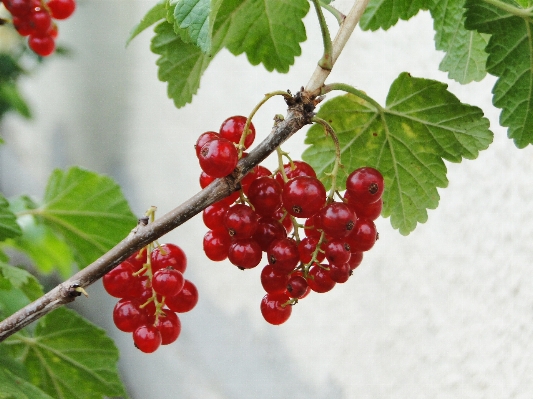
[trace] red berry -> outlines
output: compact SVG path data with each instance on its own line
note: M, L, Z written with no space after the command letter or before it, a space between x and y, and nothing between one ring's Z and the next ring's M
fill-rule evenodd
M332 264L329 266L330 270L330 278L337 283L344 283L348 280L350 276L351 270L347 262L344 264L338 265Z
M74 0L49 0L47 5L53 18L58 20L65 19L71 16L75 10L76 4Z
M284 165L284 170L288 180L298 176L307 176L316 178L316 173L312 167L308 163L301 161L295 160L292 164L288 163ZM274 177L283 188L284 182L282 174L278 171Z
M29 47L37 54L44 57L49 55L53 53L55 49L55 42L53 38L49 35L35 36L30 34L28 41Z
M200 135L196 142L194 146L197 157L199 157L202 147L211 140L220 138L219 134L215 132L211 131L209 131Z
M176 313L170 310L163 310L165 317L160 316L159 321L157 327L161 335L161 345L167 345L177 340L181 331L181 323L179 318Z
M251 238L247 238L243 239L238 239L231 244L228 253L228 260L236 266L242 269L250 269L256 267L260 263L262 256L262 252L258 243Z
M169 267L170 266L174 269L184 274L187 266L187 258L183 250L178 246L174 244L170 243L166 243L154 249L151 254L152 273L160 269Z
M308 284L311 289L312 290L319 293L324 293L330 291L334 287L336 283L331 278L329 274L329 270L327 270L322 267L317 265L313 265L309 271L309 275L307 279ZM326 267L328 265L323 265Z
M384 181L383 177L379 171L370 167L363 167L352 172L348 177L346 181L346 188L353 200L354 201L365 203L367 204L375 202L381 198L384 188Z
M196 305L198 301L198 291L196 287L193 283L186 279L184 285L181 291L175 296L166 298L165 301L165 305L171 310L175 312L182 313L188 312L193 309Z
M282 273L286 273L287 274L294 270L294 269L299 262L300 258L296 241L291 238L282 238L284 239L279 239L272 242L267 251L268 262L277 270Z
M341 202L334 202L325 206L319 213L321 227L328 236L339 238L345 237L351 233L356 223L357 218L354 212L348 205Z
M230 207L227 212L224 221L224 225L232 238L238 239L251 237L256 231L258 224L258 218L256 213L249 206L242 204L237 204Z
M169 266L169 267L162 269L157 270L153 275L152 280L152 286L154 291L158 294L165 297L171 297L176 295L182 290L184 283L184 279L183 275L180 271L176 270Z
M23 17L27 15L32 11L33 5L31 1L25 0L4 0L3 2L8 11L15 17Z
M282 293L286 290L289 279L288 275L274 268L269 264L262 269L260 277L261 283L264 289L268 293Z
M260 305L261 312L265 320L269 323L274 325L278 325L283 323L287 321L291 314L292 310L292 306L288 304L289 298L286 294L280 293L272 293L274 294L267 293L263 298Z
M254 207L257 214L263 216L271 216L281 207L281 201L282 187L271 177L265 176L255 179L250 185L248 191L248 198L250 202Z
M351 256L350 247L345 241L345 239L331 239L324 245L325 251L325 256L329 263L332 264L340 265L348 262Z
M300 273L293 273L290 277L287 284L286 291L288 296L292 298L302 299L304 297L309 293L310 289L306 280Z
M257 229L252 237L260 246L262 251L266 252L272 242L276 239L281 239L286 237L287 235L286 231L282 224L273 218L271 217L263 217L259 219Z
M156 327L152 325L142 325L133 332L133 340L136 347L140 350L145 353L151 353L155 351L161 345L162 339L160 331Z
M37 36L38 35L45 35L50 29L52 25L52 19L50 15L46 10L38 8L38 9L31 13L29 19L31 27L32 25L33 30L32 34Z
M376 241L378 236L376 227L373 221L364 219L357 219L356 224L351 234L344 239L350 245L350 251L354 252L367 251L371 249L374 245Z
M204 235L203 244L203 248L206 255L210 260L215 261L224 261L227 257L229 248L231 244L231 238L228 233L225 229L218 229L216 230L210 230Z
M105 274L102 280L105 290L112 296L119 298L129 298L137 296L142 290L142 278L133 276L135 269L131 263L124 261L112 270Z
M141 250L137 251L125 260L127 261L133 265L135 272L136 272L142 269L147 260L147 252L146 248L142 248Z
M299 176L288 181L284 186L282 195L283 205L287 212L295 217L308 218L312 216L324 206L326 199L326 191L322 183L316 178L305 176Z
M113 319L114 323L118 329L124 332L134 332L139 326L147 323L147 315L144 310L139 307L143 303L137 299L120 299L115 306L113 312Z
M225 139L221 138L219 139L214 139L208 142L201 148L199 156L199 162L202 169L205 172L209 175L216 178L224 177L232 173L236 166L238 161L238 153L233 143Z
M225 203L221 202L217 202L205 208L202 214L204 224L210 229L220 229L223 225L226 214L229 208Z
M314 238L318 240L321 236L321 232L317 230L317 226L315 226L316 222L317 221L320 214L321 213L316 213L313 217L309 218L308 217L304 223L304 232L306 236L307 237Z
M220 128L220 136L226 139L231 141L236 144L240 143L241 138L247 118L243 116L232 116L223 122ZM244 148L246 149L250 147L253 142L255 138L255 128L251 122L244 143Z
M352 252L350 259L348 262L348 266L349 266L351 270L353 270L358 267L361 263L363 258L363 252Z
M314 237L305 237L298 245L298 249L300 257L300 261L305 264L307 264L311 262L313 254L316 250L316 246L320 240ZM320 262L325 258L324 252L318 251L316 254L315 261ZM324 247L322 244L322 248Z
M283 207L281 207L274 213L273 217L281 223L285 229L287 234L291 232L292 231L294 226L293 225L292 220L289 214L285 211Z
M244 177L241 181L241 187L245 196L248 196L248 190L252 182L256 179L260 177L267 176L271 176L272 174L270 170L266 168L261 165L257 165L247 174Z

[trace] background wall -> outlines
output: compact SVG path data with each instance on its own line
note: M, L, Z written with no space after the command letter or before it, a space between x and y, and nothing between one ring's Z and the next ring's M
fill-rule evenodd
M533 394L533 275L530 270L533 262L532 147L518 151L498 123L499 111L491 106L491 89L495 80L489 76L482 82L462 87L450 80L448 88L464 102L482 107L495 134L494 142L477 160L448 165L449 187L442 191L439 209L429 212L429 220L406 238L390 227L389 220L378 219L379 241L350 280L327 294L312 294L296 306L289 322L276 328L263 321L258 306L263 295L258 270L243 272L226 262L212 263L201 253L202 237L206 230L198 217L160 240L181 245L189 256L188 277L200 288L200 299L197 309L181 317L183 329L178 342L147 356L134 349L130 336L113 328L111 314L114 303L97 283L89 289L91 299L76 301L84 313L109 330L121 351L121 369L132 398L423 398L531 398ZM145 32L124 49L129 30L154 3L147 0L88 0L82 3L74 17L60 26L61 41L74 50L72 59L53 59L23 87L36 115L31 123L12 117L4 123L2 136L8 144L0 148L0 188L8 194L25 192L40 196L52 168L77 164L112 175L120 182L137 215L154 204L162 215L198 191L199 167L192 148L199 133L217 129L227 116L248 113L266 91L296 89L307 83L321 52L317 20L312 14L306 20L309 39L289 75L268 74L263 67L250 67L243 56L235 57L222 50L207 71L193 104L177 111L166 95L166 86L157 80L156 57L148 51L151 32ZM347 81L383 103L391 82L404 70L415 76L448 81L437 67L444 54L434 50L432 20L426 12L385 32L355 32L329 81ZM263 107L254 121L260 139L270 132L273 114L286 112L282 100L276 98ZM303 150L303 131L282 147L297 159ZM345 9L348 1L336 2Z

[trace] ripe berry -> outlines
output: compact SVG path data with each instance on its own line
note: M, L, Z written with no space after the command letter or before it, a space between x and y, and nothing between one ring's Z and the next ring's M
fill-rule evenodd
M322 183L316 178L305 176L298 176L288 181L284 186L282 195L283 205L287 212L295 217L308 218L312 216L324 206L326 199L326 191Z
M377 239L377 230L375 225L372 221L364 219L357 219L356 224L351 234L344 239L349 245L352 252L368 251L373 247Z
M260 263L262 256L262 252L258 243L251 238L237 239L231 244L228 253L228 260L236 266L242 269L250 269L256 267Z
M257 215L249 206L242 204L236 204L229 208L224 219L224 225L229 233L230 236L236 239L247 238L251 237L256 231L258 224L258 219Z
M384 188L384 181L383 177L379 171L370 167L363 167L352 172L348 177L346 181L346 188L353 200L367 204L375 202L381 198Z
M223 122L220 128L220 136L226 139L231 141L236 144L239 144L244 128L247 118L243 116L232 116ZM251 122L244 143L244 148L247 149L251 146L255 138L255 128Z
M60 20L65 19L69 17L74 13L76 6L75 0L49 0L47 5L53 18Z
M307 279L307 283L312 290L319 293L324 293L330 291L334 287L336 283L331 278L329 274L329 270L324 269L324 268L317 265L313 265L309 271L309 275Z
M260 177L267 176L271 176L272 174L270 170L266 168L261 165L258 165L252 169L241 181L241 187L245 196L248 196L248 190L252 182L256 179Z
M163 310L165 317L160 316L159 321L157 327L161 335L161 345L167 345L177 340L181 331L181 323L179 318L176 313L170 310Z
M345 263L340 265L330 264L329 269L330 267L330 278L337 283L344 283L348 280L350 276L351 270L348 264L349 263Z
M281 239L286 237L287 235L286 231L282 224L273 218L271 217L263 217L259 219L257 229L252 237L259 245L262 251L266 252L273 241L277 239Z
M152 280L152 286L154 291L158 294L165 297L171 297L176 295L180 292L183 287L184 283L184 278L181 272L172 268L170 265L169 267L162 269L157 270L153 275Z
M264 176L256 179L250 184L248 191L248 198L251 204L254 206L256 213L262 216L270 216L274 214L276 210L280 208L281 204L282 187L271 177Z
M294 270L300 259L298 248L296 241L291 238L282 238L284 239L279 239L272 242L267 251L268 262L277 270L282 273L286 273L287 274Z
M142 278L133 276L135 270L133 265L125 260L115 268L104 275L102 280L105 290L112 296L119 298L128 298L135 297L142 289Z
M47 35L43 35L35 36L31 34L29 37L28 42L29 47L37 54L44 57L52 54L55 49L55 41L51 36Z
M288 275L274 268L269 264L264 267L261 272L260 279L262 285L264 289L267 293L282 293L286 290L289 279Z
M194 308L198 301L198 291L196 287L193 283L186 279L185 280L184 285L181 291L175 296L166 298L165 301L165 305L171 310L175 312L182 313L188 312Z
M300 257L300 261L305 264L311 262L313 254L316 251L316 247L320 239L313 237L305 237L298 245L298 249ZM318 251L316 255L315 261L320 262L325 258L324 252ZM324 247L322 244L322 248Z
M280 293L272 293L274 294L267 293L263 298L260 305L261 312L265 320L269 323L274 325L278 325L283 323L287 321L291 314L292 310L292 306L288 304L289 298L286 294Z
M219 139L214 139L208 142L201 148L199 156L199 162L202 169L205 172L209 175L216 178L224 177L232 173L236 166L238 161L238 153L233 143L225 139L221 138Z
M274 213L273 217L281 223L285 229L287 234L291 232L292 231L294 226L293 225L292 220L289 214L285 211L283 207L281 207Z
M296 160L291 163L284 164L284 171L286 175L288 180L298 176L307 176L316 178L316 173L312 167L312 166L305 162ZM278 171L275 177L279 184L283 187L284 183L282 174Z
M332 264L340 265L348 262L351 256L350 247L345 241L345 239L330 239L325 245L325 256L329 263Z
M231 238L228 233L225 229L218 229L216 230L210 230L204 235L203 244L203 248L206 255L210 260L215 261L224 261L227 257L229 248L231 244Z
M229 208L225 203L221 202L217 202L205 208L202 214L204 224L210 229L220 229L223 225L226 214Z
M219 134L215 132L211 131L209 131L200 135L195 144L195 151L198 158L200 156L200 152L203 146L211 140L220 138Z
M353 200L349 193L347 191L344 196L348 200L348 204L359 218L367 219L372 221L377 219L380 215L382 210L383 204L383 197L372 203L368 204L361 202Z
M299 273L293 273L290 277L287 284L286 290L288 297L294 298L301 299L307 295L310 290L309 286L306 279Z
M151 353L155 351L161 345L162 339L160 331L156 327L152 325L142 325L133 332L133 340L136 347L140 350L145 353Z
M354 228L357 219L356 215L348 205L341 202L334 202L325 206L319 213L321 227L328 236L339 238L348 236Z
M155 248L151 254L151 259L152 271L154 272L160 269L165 268L170 266L174 269L184 274L187 266L187 259L185 254L183 250L178 246L174 244L168 243Z
M144 310L140 308L141 301L137 299L122 299L118 301L113 310L113 319L114 323L118 329L124 332L133 332L141 325L147 323L147 316Z

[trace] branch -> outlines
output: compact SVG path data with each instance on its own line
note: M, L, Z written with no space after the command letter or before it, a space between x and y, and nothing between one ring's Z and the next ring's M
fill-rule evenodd
M277 120L269 136L244 158L240 160L233 174L224 178L218 179L184 203L148 225L142 219L128 236L108 252L91 264L51 290L43 296L0 322L0 342L7 338L24 327L57 308L72 301L83 292L83 288L91 285L136 251L176 228L215 202L228 196L240 187L239 183L246 174L270 155L278 147L306 124L310 124L316 103L315 99L318 95L330 71L318 67L308 84L306 90L302 90L293 97L286 100L289 107L285 119ZM332 57L332 65L334 64L358 22L369 0L357 0L339 29L333 42Z

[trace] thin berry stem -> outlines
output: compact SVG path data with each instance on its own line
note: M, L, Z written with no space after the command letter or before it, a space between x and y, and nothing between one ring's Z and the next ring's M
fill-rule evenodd
M319 0L312 0L313 5L314 5L319 22L323 39L324 51L322 58L319 60L318 65L322 68L326 70L331 70L333 66L332 57L332 44L331 37L329 31L322 9L321 5Z
M320 4L322 8L323 8L332 14L336 19L339 25L340 26L346 17L346 16L334 7L329 4L324 3L320 0Z
M322 87L320 94L323 95L331 91L336 90L344 91L348 93L352 94L366 101L376 108L376 109L380 114L384 114L384 108L376 101L370 97L364 92L353 87L347 84L341 83L331 83L333 84L328 84Z

